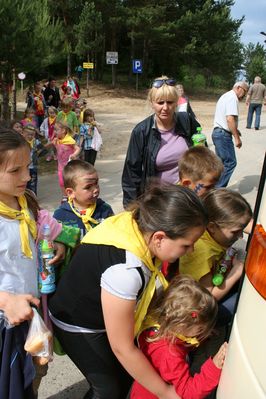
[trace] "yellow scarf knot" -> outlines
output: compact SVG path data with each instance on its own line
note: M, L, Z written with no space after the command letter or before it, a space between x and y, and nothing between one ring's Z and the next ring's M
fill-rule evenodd
M24 255L30 258L33 258L31 248L30 249L29 231L35 240L37 236L37 226L35 220L31 219L30 213L27 206L27 202L26 198L23 194L22 196L18 197L18 202L20 206L21 210L20 211L12 208L0 201L0 214L9 218L19 220L19 225L21 241L21 248Z
M143 321L143 322L139 331L138 336L144 331L148 329L154 328L157 330L161 329L160 328L160 324L156 321L155 321L151 315L147 315ZM198 345L199 347L199 342L197 338L195 337L187 337L183 335L178 333L176 336L178 339L186 343L197 347Z
M95 219L91 217L95 211L96 207L96 202L88 207L83 214L83 211L78 211L73 204L73 203L69 198L68 201L70 207L74 214L75 214L80 218L81 218L83 223L85 226L87 231L88 231L93 228L92 227L90 223L92 223L96 225L100 223Z
M57 139L57 143L60 144L71 145L75 145L76 143L73 137L68 133L61 139Z

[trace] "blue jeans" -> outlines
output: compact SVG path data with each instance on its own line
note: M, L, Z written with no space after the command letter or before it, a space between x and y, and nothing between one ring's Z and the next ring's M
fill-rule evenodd
M216 186L217 187L226 187L235 168L237 164L234 145L231 132L230 134L224 130L220 128L214 128L212 135L212 139L215 146L215 151L217 155L222 161L224 166L224 170Z
M253 117L254 111L255 113L255 127L257 130L260 126L260 119L262 107L262 104L254 103L250 103L249 105L247 121L247 128L251 128Z

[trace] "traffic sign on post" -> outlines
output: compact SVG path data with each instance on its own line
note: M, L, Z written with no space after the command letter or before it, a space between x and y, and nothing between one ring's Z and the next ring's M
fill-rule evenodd
M83 62L83 68L86 69L94 69L94 63L90 62Z
M142 73L142 60L134 59L132 65L133 69L133 73L139 74Z
M118 64L118 52L106 52L106 63L108 64L115 65L113 64Z

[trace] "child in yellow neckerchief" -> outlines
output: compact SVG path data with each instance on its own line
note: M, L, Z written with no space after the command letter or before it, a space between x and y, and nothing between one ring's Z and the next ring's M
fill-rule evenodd
M91 229L108 217L114 214L111 206L99 198L100 191L98 174L93 165L81 160L73 160L66 165L63 171L63 178L65 191L67 195L68 201L61 204L59 208L55 211L54 216L58 221L74 227L78 227L81 231L81 238Z
M190 375L187 357L190 349L197 346L211 334L216 319L217 309L217 303L207 289L203 288L191 277L183 275L175 277L170 283L167 289L161 293L151 306L149 311L142 324L138 339L140 348L165 381L174 385L177 395L183 398L199 399L208 395L218 384L225 356L227 344L223 344L213 359L209 358L203 365L200 373L194 376ZM130 399L156 399L157 397L135 381L132 388Z
M10 368L12 363L12 370L16 370L16 379L25 381L25 372L27 368L27 384L17 384L15 398L32 397L31 391L33 379L38 376L39 371L36 372L30 355L26 355L24 348L25 340L29 326L29 322L33 316L32 306L38 307L40 303L40 295L38 287L38 261L37 244L40 237L38 228L47 221L43 211L40 219L40 210L36 198L32 192L26 191L27 182L30 180L29 167L31 155L31 149L30 145L21 134L10 129L0 128L0 263L0 319L1 353L6 355L1 357L1 373L0 386L1 398L6 396L3 392L10 392L14 385L14 375ZM62 248L58 242L55 246L56 254L50 263L55 263L62 260ZM52 237L57 239L62 227L53 218L54 226L51 230ZM49 223L52 228L51 217ZM34 397L38 394L35 390ZM46 374L42 369L42 375Z

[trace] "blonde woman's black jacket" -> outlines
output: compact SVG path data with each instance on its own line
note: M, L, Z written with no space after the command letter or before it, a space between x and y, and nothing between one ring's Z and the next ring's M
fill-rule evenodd
M136 125L132 132L129 143L122 176L123 202L124 207L126 208L128 204L142 194L150 178L156 176L156 158L160 147L161 139L161 135L156 127L155 116L152 115ZM186 139L188 146L191 146L191 138L186 127L187 125L186 115L180 115L185 113L175 114L176 123L175 128L176 133Z

